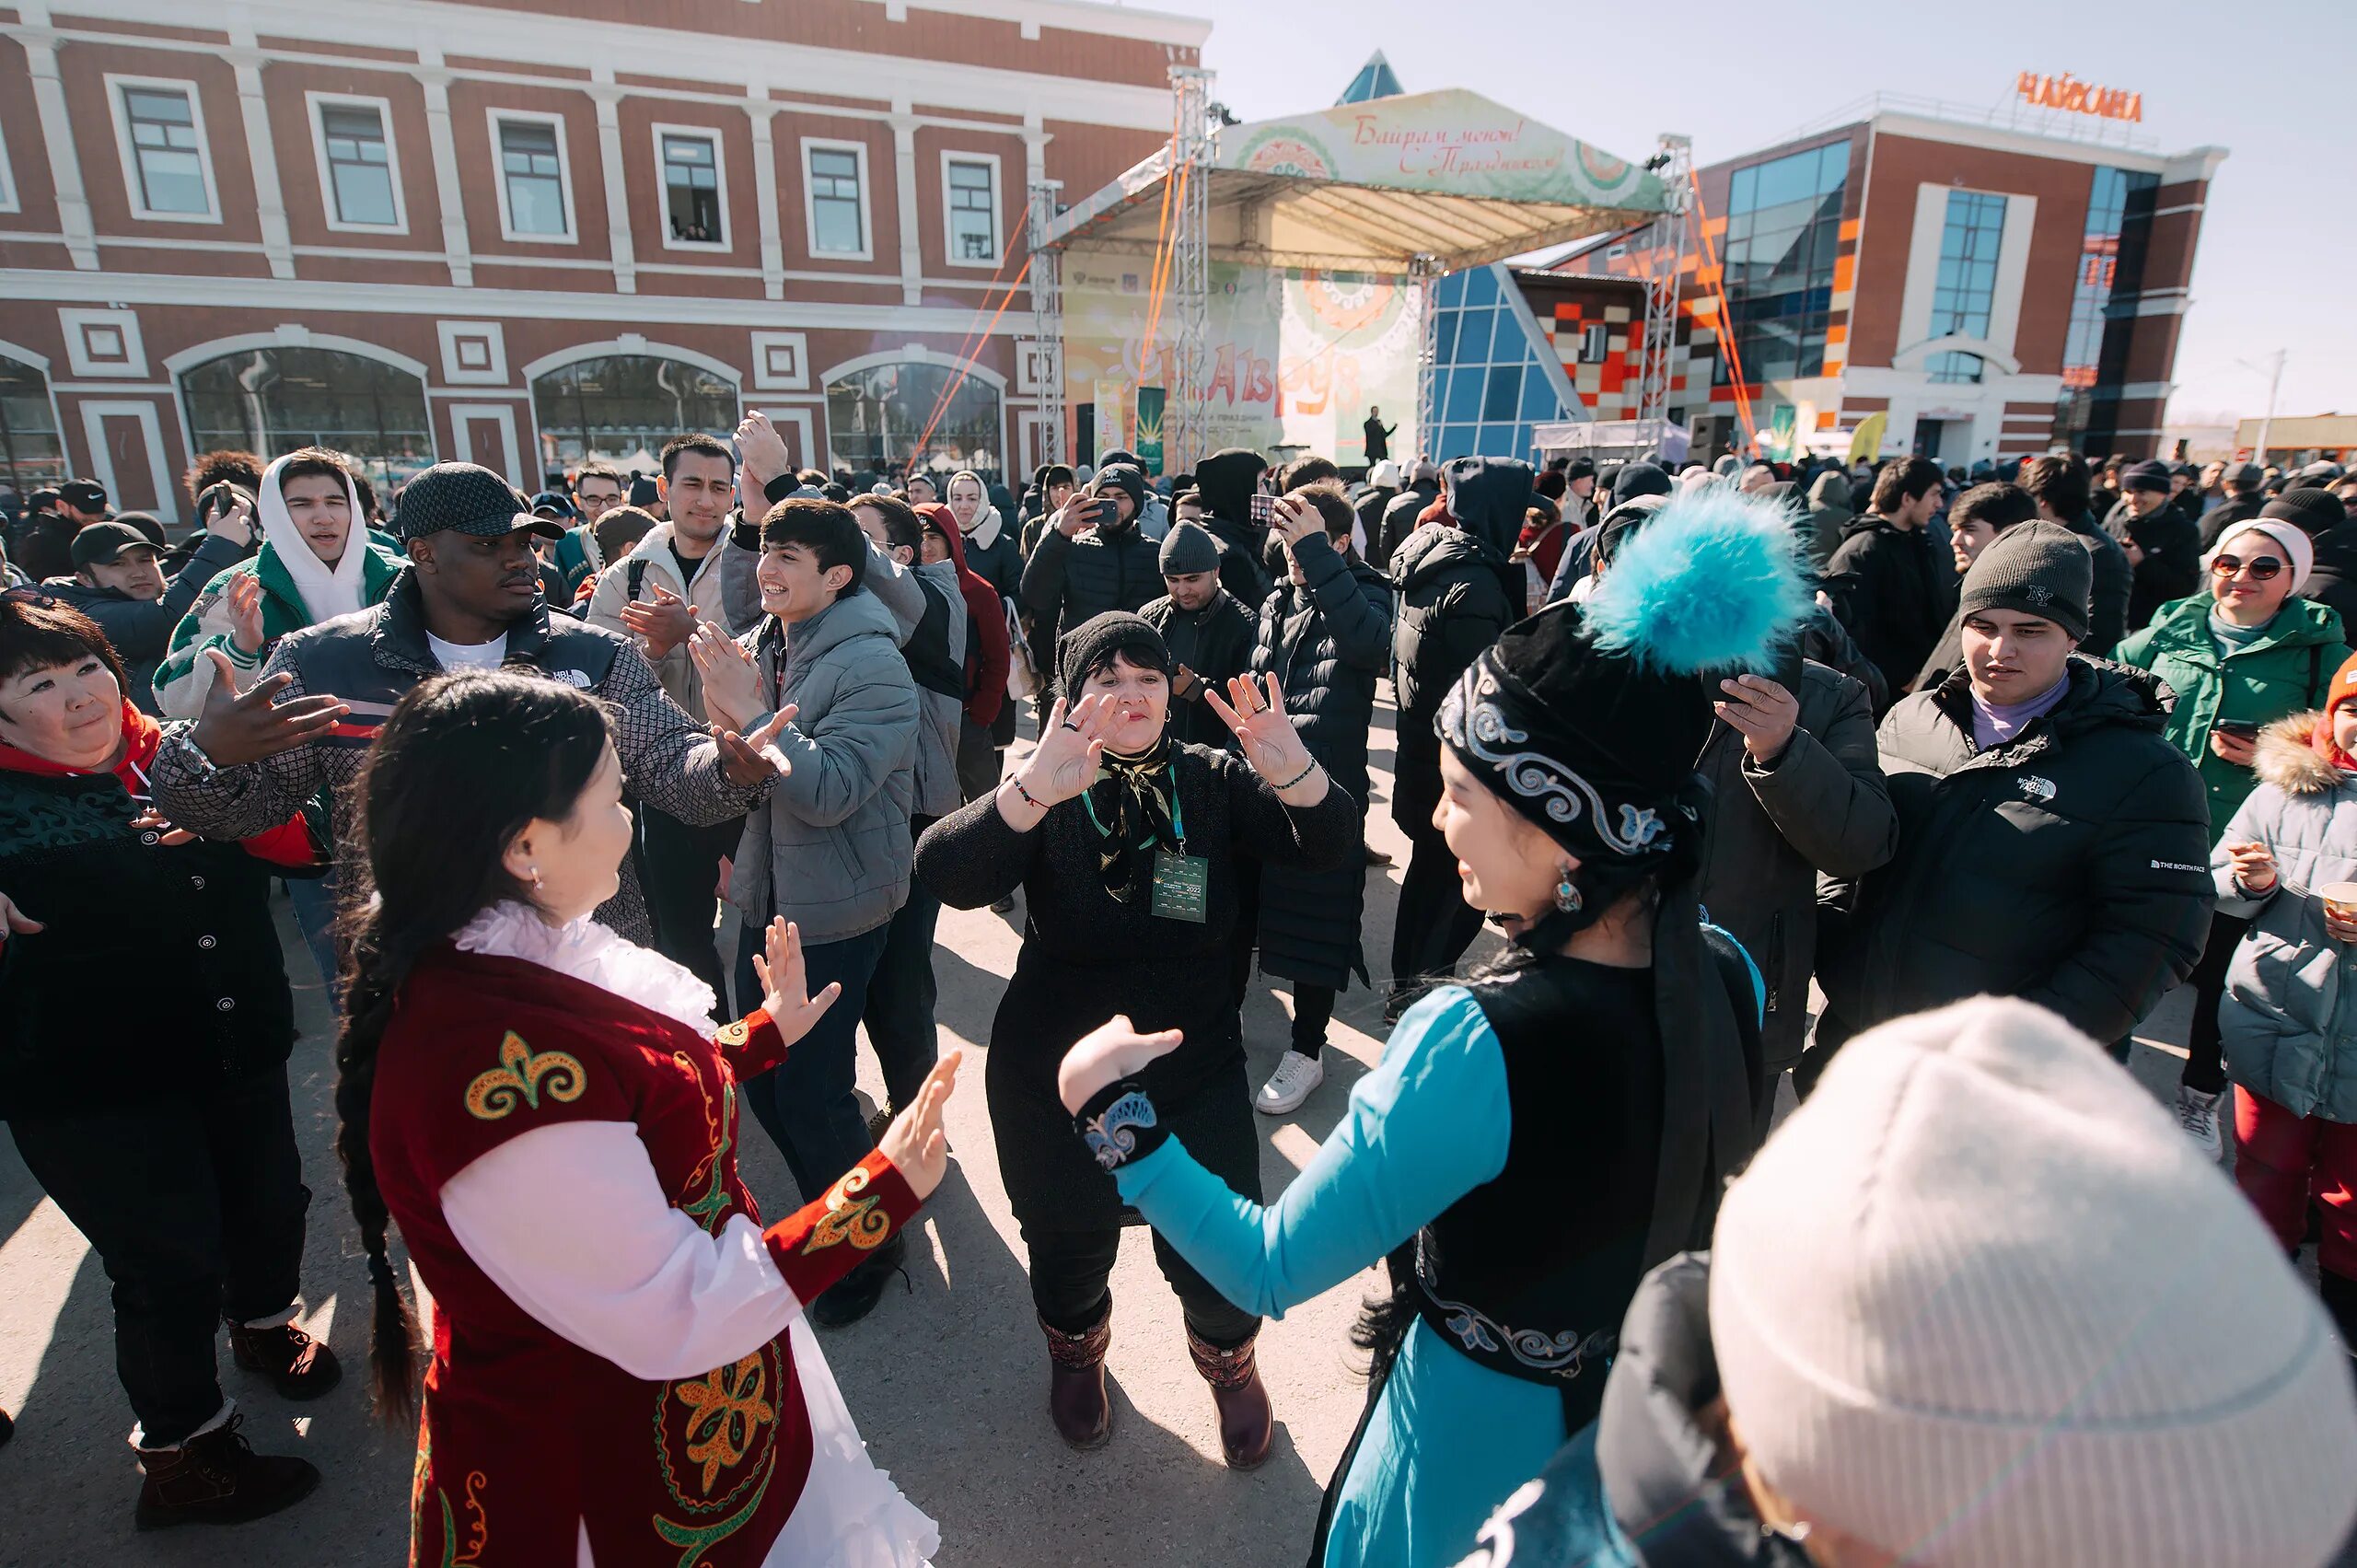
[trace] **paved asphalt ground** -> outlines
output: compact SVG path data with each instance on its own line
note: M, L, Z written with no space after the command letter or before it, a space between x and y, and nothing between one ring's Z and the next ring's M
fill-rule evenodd
M1253 1474L1230 1474L1221 1462L1209 1394L1188 1363L1177 1305L1155 1267L1144 1230L1126 1232L1114 1281L1113 1441L1092 1455L1072 1453L1056 1438L1044 1410L1047 1357L1029 1304L1019 1242L996 1167L981 1083L982 1048L1021 935L1017 914L944 912L935 961L942 1046L968 1049L968 1071L948 1112L954 1168L929 1205L907 1293L896 1286L868 1320L823 1337L825 1352L876 1458L942 1527L942 1568L1039 1568L1130 1559L1182 1568L1286 1568L1304 1560L1322 1488L1362 1411L1364 1365L1346 1331L1378 1275L1370 1271L1266 1328L1259 1344L1279 1424L1272 1458ZM130 1527L137 1480L124 1438L132 1421L113 1374L108 1283L80 1235L34 1185L9 1142L0 1144L0 1405L17 1414L17 1437L0 1455L0 1568L240 1564L242 1568L357 1568L403 1560L413 1434L373 1423L362 1388L369 1289L333 1158L330 1017L317 975L282 908L281 930L304 1033L290 1064L295 1110L314 1198L305 1272L306 1329L328 1341L347 1366L346 1385L313 1405L284 1402L238 1371L222 1345L223 1377L258 1448L302 1453L325 1473L320 1491L291 1512L245 1527L139 1536ZM1351 1086L1378 1058L1383 1029L1374 994L1353 988L1337 1008L1326 1084L1290 1119L1264 1119L1263 1190L1273 1198L1339 1119ZM2189 1009L2180 991L2149 1022L2133 1066L2155 1093L2173 1086ZM1256 978L1244 1033L1256 1085L1287 1041L1284 985ZM742 1144L746 1179L772 1216L800 1202L775 1151L757 1133ZM1405 864L1405 843L1387 815L1392 714L1378 713L1370 840ZM1372 972L1385 970L1400 865L1369 869L1366 941ZM862 1049L862 1093L881 1092L872 1056ZM93 1057L106 1047L94 1016Z

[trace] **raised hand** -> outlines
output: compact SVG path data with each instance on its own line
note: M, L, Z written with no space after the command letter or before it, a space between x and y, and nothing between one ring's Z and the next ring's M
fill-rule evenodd
M702 622L688 639L689 653L702 680L703 698L707 711L732 727L740 727L762 709L758 667L751 652L713 622Z
M1799 709L1795 696L1781 683L1759 675L1746 674L1720 681L1726 697L1713 703L1716 714L1744 737L1746 749L1755 763L1763 767L1777 761L1789 744L1797 724Z
M709 728L718 749L724 773L733 784L748 788L773 776L782 777L791 773L791 764L774 746L775 738L799 710L791 704L778 712L768 724L749 736L716 724Z
M813 997L807 993L807 970L797 926L781 918L772 919L764 935L765 954L756 954L751 960L762 991L762 1006L784 1040L790 1045L801 1040L842 993L841 982L830 982Z
M699 609L659 583L649 583L652 600L625 604L619 614L628 630L642 638L649 659L661 659L690 638L698 625Z
M35 935L46 930L45 924L26 915L6 894L0 894L0 945L4 945L9 936L16 935Z
M1183 1030L1170 1029L1144 1035L1136 1030L1127 1015L1117 1015L1074 1044L1059 1067L1058 1094L1068 1111L1075 1115L1100 1090L1139 1072L1151 1062L1178 1048L1183 1041Z
M259 654L264 645L261 587L257 574L242 574L232 578L225 596L226 606L232 622L232 639L240 650L250 656Z
M1240 740L1246 761L1272 784L1283 785L1297 779L1310 764L1309 755L1284 707L1281 685L1272 671L1266 678L1265 690L1249 676L1235 676L1228 684L1228 697L1224 700L1216 688L1206 690L1206 702Z
M232 506L215 516L206 526L208 531L240 548L250 545L252 538L251 506L240 498Z
M757 410L749 412L735 431L741 468L753 481L749 489L758 498L769 481L791 470L793 466L784 439L766 412Z
M1290 547L1313 535L1325 532L1324 519L1312 502L1300 494L1288 494L1276 498L1271 513L1271 526Z
M202 713L190 738L217 769L245 765L296 748L322 737L350 708L331 695L314 695L274 704L273 700L295 678L284 670L257 682L251 691L238 694L231 660L218 647L203 650L215 666L215 679L206 693Z
M1038 805L1048 807L1083 794L1094 780L1115 715L1113 703L1093 692L1068 705L1063 698L1054 703L1040 739L1019 775L1024 789Z
M954 1088L962 1051L953 1051L932 1068L912 1104L894 1119L877 1145L922 1200L930 1196L946 1174L948 1148L942 1121L943 1109Z

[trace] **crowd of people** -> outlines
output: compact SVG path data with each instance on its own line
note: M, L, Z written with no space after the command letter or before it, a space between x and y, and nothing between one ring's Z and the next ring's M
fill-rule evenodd
M1256 1351L1263 1320L1381 1267L1354 1339L1371 1359L1366 1410L1305 1534L1320 1564L2328 1562L2357 1519L2357 991L2341 986L2357 925L2357 477L2047 454L2001 472L1931 463L1394 460L1369 409L1366 470L1229 448L1167 477L1125 450L1037 470L1017 494L972 469L864 475L798 466L768 417L668 441L654 476L588 459L529 498L476 464L437 463L384 497L337 452L210 453L186 477L198 527L180 540L79 480L36 496L11 530L0 632L0 1109L35 1180L89 1239L110 1279L144 1527L258 1519L309 1493L317 1469L247 1444L215 1350L285 1400L328 1394L343 1365L297 1325L310 1197L288 1099L296 1012L270 903L281 885L336 1013L337 1155L373 1297L369 1381L377 1411L417 1430L412 1561L542 1562L922 1563L944 1543L863 1444L818 1336L876 1313L948 1163L933 957L942 907L1008 915L1022 943L989 1030L981 1088L1042 1338L1047 1423L1076 1450L1112 1443L1110 1280L1123 1225L1146 1224L1232 1469L1266 1460L1278 1420ZM1378 994L1389 1040L1296 1179L1263 1193L1260 1128L1320 1092L1336 1006L1354 984ZM1409 844L1387 948L1366 927L1374 761L1390 723L1389 811ZM2135 1029L2180 984L2194 999L2188 1062L2165 1108L2124 1071ZM1290 990L1290 1040L1256 1083L1241 1023L1256 970ZM739 1173L740 1104L782 1155L798 1206L758 1200ZM853 1088L864 1035L886 1091L871 1110ZM90 997L115 996L93 1073Z

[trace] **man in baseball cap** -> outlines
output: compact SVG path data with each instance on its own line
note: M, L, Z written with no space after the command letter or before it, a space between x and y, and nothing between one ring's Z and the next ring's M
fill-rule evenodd
M74 479L63 482L57 489L57 510L82 526L108 519L109 514L109 498L105 488L94 480Z
M637 798L696 827L743 815L768 795L778 770L761 751L772 737L702 728L665 693L644 657L626 636L552 612L540 596L534 539L562 536L559 522L535 516L521 494L488 468L447 461L416 475L399 496L398 525L410 563L374 610L306 628L282 639L252 689L240 698L229 679L216 679L199 721L168 736L153 772L158 808L200 835L242 837L234 824L273 814L273 824L325 788L336 811L385 715L419 681L446 670L500 668L545 675L594 693L616 710L615 742ZM352 711L320 738L296 738L286 749L271 715L271 699L333 691ZM652 927L633 865L625 860L619 890L596 917L631 940L652 946Z

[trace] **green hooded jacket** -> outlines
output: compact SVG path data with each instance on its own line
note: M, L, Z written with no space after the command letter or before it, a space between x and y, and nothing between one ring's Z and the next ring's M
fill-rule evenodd
M211 662L202 657L206 647L219 646L239 668L242 680L258 672L279 639L313 622L299 592L272 543L265 542L255 555L217 574L203 588L178 625L153 680L157 701L166 717L192 719L200 716L212 672ZM254 656L246 656L235 644L226 594L233 580L247 575L259 577L261 587L263 645ZM381 603L405 563L397 555L377 544L372 530L363 563L363 608Z
M2177 693L2164 730L2168 740L2194 761L2206 787L2213 831L2223 830L2258 782L2252 769L2220 758L2210 744L2213 726L2222 718L2261 727L2289 714L2323 707L2332 678L2350 654L2340 615L2324 605L2295 597L2288 598L2263 633L2247 645L2222 654L2208 622L2213 598L2206 592L2165 604L2148 627L2124 640L2116 656L2118 662L2150 670Z

